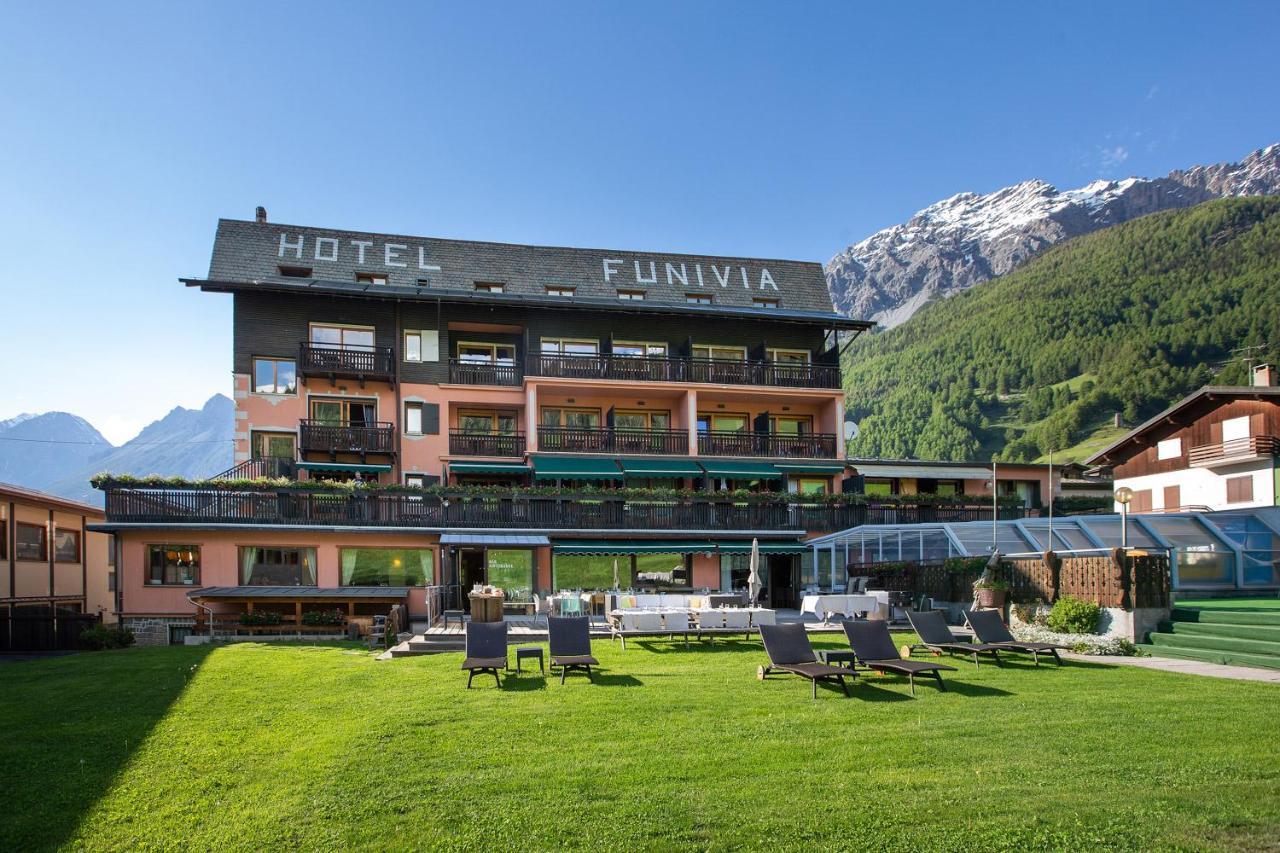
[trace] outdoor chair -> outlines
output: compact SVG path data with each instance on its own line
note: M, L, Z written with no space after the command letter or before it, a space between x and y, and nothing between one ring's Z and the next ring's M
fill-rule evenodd
M669 611L662 615L666 630L675 633L686 633L690 625L690 619L689 614L685 611L682 610L678 611Z
M908 676L912 696L916 696L914 681L916 674L927 674L935 678L941 691L946 690L940 671L955 671L955 666L902 659L890 635L887 623L880 621L843 621L842 625L849 643L860 663L880 673L891 672Z
M940 612L931 610L926 612L908 611L907 617L915 633L920 637L921 645L937 654L947 652L970 655L975 663L975 667L979 666L979 655L990 654L998 666L1002 665L999 656L1002 646L981 643L967 642L953 633Z
M758 628L764 625L777 625L776 610L759 610L751 612L751 622L754 627Z
M811 680L814 700L817 695L818 681L833 681L838 683L845 695L850 695L844 679L855 675L848 669L825 664L818 661L803 624L799 623L760 626L760 631L769 664L758 669L757 677L763 680L774 669L793 674Z
M718 631L724 628L724 615L722 611L714 609L698 611L694 614L696 627L699 632L704 631Z
M1004 650L1030 653L1038 667L1040 653L1047 652L1051 654L1058 665L1063 664L1058 650L1066 650L1067 646L1048 643L1018 641L1009 631L997 611L991 610L966 610L966 620L981 643L992 645Z
M539 616L543 617L544 623L548 619L553 610L553 600L549 597L544 597L534 594L533 596L534 618L535 625Z
M465 648L465 657L461 668L468 672L467 689L470 689L474 676L478 673L490 673L494 676L497 686L501 687L500 670L507 668L507 624L503 622L483 623L469 621L466 625Z
M554 670L557 666L561 668L561 685L565 682L566 675L572 670L584 671L589 680L593 681L591 666L600 666L598 661L591 653L590 626L588 617L549 617L548 628L550 652L550 666Z

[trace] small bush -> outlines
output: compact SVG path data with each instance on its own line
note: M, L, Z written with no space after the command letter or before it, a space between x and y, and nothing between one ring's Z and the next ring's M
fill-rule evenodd
M1092 634L1096 631L1101 615L1101 609L1099 605L1069 596L1062 596L1053 606L1046 620L1046 626L1055 632L1067 634Z
M336 609L332 610L309 611L302 614L302 623L306 625L341 625L345 620L345 616L341 610Z
M252 613L247 612L240 614L239 619L240 624L248 626L259 625L279 625L283 620L281 614L271 611L256 611Z
M131 630L103 625L95 625L85 630L80 634L79 641L86 650L100 650L124 648L133 644L135 640L135 636Z

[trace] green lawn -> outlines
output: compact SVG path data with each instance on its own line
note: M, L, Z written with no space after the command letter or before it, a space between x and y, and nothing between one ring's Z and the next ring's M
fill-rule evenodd
M0 848L344 849L526 848L656 849L804 846L902 849L1263 847L1280 838L1280 742L1276 737L1280 687L1093 664L988 666L957 662L947 694L922 684L914 701L897 679L860 679L851 699L825 689L812 701L807 683L785 675L757 682L758 644L724 642L691 651L667 642L633 643L625 653L606 640L595 643L605 669L593 686L577 675L566 685L529 675L465 691L457 654L382 662L355 648L269 644L127 650L0 665L0 777L4 804Z

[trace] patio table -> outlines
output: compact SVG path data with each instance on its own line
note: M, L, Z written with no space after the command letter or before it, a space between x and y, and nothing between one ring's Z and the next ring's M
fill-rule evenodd
M802 598L801 612L820 616L825 623L833 613L852 618L857 612L870 612L876 610L879 597L872 595L830 594L832 595L807 595Z

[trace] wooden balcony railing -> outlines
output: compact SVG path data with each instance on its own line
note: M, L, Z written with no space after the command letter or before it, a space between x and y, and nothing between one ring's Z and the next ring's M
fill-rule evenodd
M392 347L366 346L344 346L302 343L299 350L298 371L302 376L354 377L362 381L366 379L392 381L395 375L395 357Z
M1272 435L1259 435L1189 448L1189 463L1193 466L1205 466L1254 458L1262 456L1280 454L1280 438Z
M449 382L457 384L507 386L520 386L522 379L521 371L515 363L499 363L463 360L454 358L449 360Z
M832 389L841 387L840 368L834 365L781 363L738 360L698 359L652 356L533 354L528 361L527 374L537 376L582 379L613 379L629 381L658 381Z
M836 458L836 436L832 434L813 434L799 435L729 431L712 431L698 433L698 454L709 456L735 456L785 458Z
M544 426L538 429L538 449L542 451L562 452L684 455L688 453L688 432L683 430L609 428L569 428Z
M761 502L735 502L713 496L672 499L632 499L591 494L562 494L554 496L481 496L464 492L331 492L284 488L272 490L120 486L105 486L108 523L175 524L208 523L259 525L353 525L370 527L571 529L610 530L787 531L830 532L868 523L910 523L983 520L991 517L990 505L898 505ZM1024 510L1001 508L1001 518L1023 518Z
M316 420L301 420L299 435L299 448L302 453L320 452L335 455L340 453L377 454L394 454L394 426L389 423L361 424L324 422Z
M506 457L523 457L526 446L526 438L524 433L495 434L466 432L459 430L451 430L449 436L449 451L452 455Z

